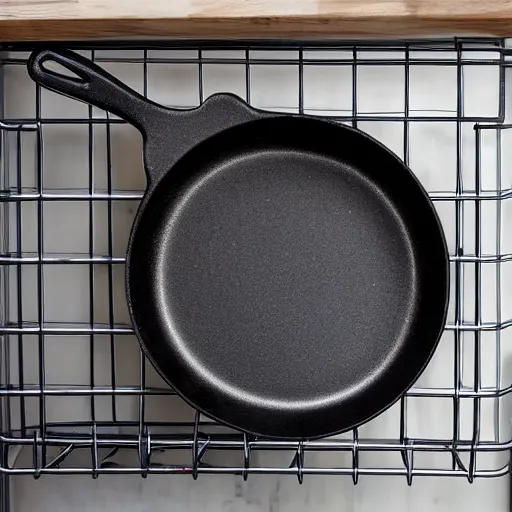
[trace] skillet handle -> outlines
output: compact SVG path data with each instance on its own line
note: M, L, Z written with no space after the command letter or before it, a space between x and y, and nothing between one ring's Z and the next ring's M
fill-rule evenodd
M145 135L150 129L152 119L165 111L164 107L152 102L133 90L89 60L74 52L67 50L42 49L33 52L28 63L28 72L33 80L48 89L89 103L117 115L135 126ZM45 63L58 64L76 75L72 77L64 75L48 68Z

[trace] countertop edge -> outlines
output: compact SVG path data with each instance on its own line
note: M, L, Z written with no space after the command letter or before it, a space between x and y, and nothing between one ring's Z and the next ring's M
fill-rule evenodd
M19 41L64 41L139 37L143 38L234 39L280 39L395 38L458 36L489 36L504 37L512 35L512 17L475 17L471 16L447 17L399 15L367 16L320 15L308 16L200 17L174 18L95 18L73 19L3 18L0 13L0 42Z

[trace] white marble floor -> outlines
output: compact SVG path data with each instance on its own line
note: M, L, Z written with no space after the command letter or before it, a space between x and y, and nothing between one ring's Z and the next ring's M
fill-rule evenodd
M300 487L294 477L252 476L244 483L240 477L226 476L201 476L195 483L190 476L151 476L146 480L134 475L100 477L97 481L88 477L66 476L45 476L35 482L31 477L16 478L12 487L14 512L203 512L304 512L308 511L329 512L481 512L485 511L506 512L510 510L509 501L508 478L480 480L471 485L465 480L446 478L416 478L411 488L406 485L405 480L392 477L363 477L358 485L354 486L350 478L330 477L309 477Z

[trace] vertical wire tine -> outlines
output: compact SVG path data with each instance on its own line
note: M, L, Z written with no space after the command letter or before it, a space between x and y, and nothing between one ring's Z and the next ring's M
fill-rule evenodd
M455 262L455 319L454 342L454 387L453 404L454 408L453 415L452 444L452 455L458 448L460 433L460 391L462 383L462 356L461 352L462 338L461 324L463 320L464 298L464 289L463 285L464 273L463 263L459 260ZM456 122L457 136L456 181L456 196L461 196L463 192L463 184L461 154L461 126L463 86L462 82L461 49L459 44L456 40L455 45L457 53L457 118ZM464 201L456 201L455 208L455 231L456 245L455 254L459 257L463 255L464 251L463 226L464 218ZM454 470L458 467L458 457L452 456L452 466Z
M407 401L405 396L400 399L400 432L399 434L401 447L402 446L406 447L401 450L401 457L405 468L408 469L409 460L408 457L408 452L407 445L408 447L407 431Z
M194 423L193 430L192 457L192 475L194 480L197 480L198 476L199 456L199 443L198 441L199 433L200 411L196 410Z
M199 447L198 440L199 432L200 412L196 410L195 417L193 434L192 455L192 475L194 480L197 480L198 476L199 456ZM202 48L198 48L198 77L199 99L201 105L204 101L204 88L203 65L203 52Z
M498 118L500 123L503 123L505 121L506 111L506 97L505 93L506 89L506 54L503 50L503 46L506 44L503 41L502 45L502 51L500 51L499 77L498 108Z
M250 464L251 449L247 433L243 432L243 452L244 456L243 469L244 467L242 474L244 482L245 481L247 481L249 472Z
M299 484L303 484L304 475L303 471L304 467L304 445L303 441L299 441L298 443L296 455L296 461L297 477Z
M495 275L496 283L496 315L497 325L501 325L502 321L501 282L501 262L496 263L496 271ZM497 392L501 387L501 363L502 359L501 348L501 329L497 329L495 334L496 338L496 367L495 388ZM497 164L496 175L497 187L501 195L503 187L502 184L502 131L497 129ZM495 255L501 255L502 249L501 245L502 227L502 200L498 200L496 207L496 248ZM494 441L500 442L500 399L498 395L494 400Z
M470 457L469 461L468 474L467 476L469 483L473 483L476 476L477 468L477 456L478 448L480 437L480 427L481 405L481 398L474 398L473 415L474 419L473 424L473 434L471 444Z
M93 125L90 121L88 125L88 192L91 197L94 192L94 168L93 164L94 154L94 138ZM94 264L90 262L89 267L89 323L92 332L95 321L95 291ZM92 260L94 253L94 203L91 198L89 202L88 220L89 224L88 229L88 242L89 256ZM91 333L89 339L89 366L90 388L94 390L95 384L95 335ZM91 393L90 398L90 412L91 420L95 425L96 419L95 395ZM88 114L89 120L92 120L93 114L93 107L88 104ZM91 60L95 61L95 53L93 49L91 53Z
M411 450L407 450L406 457L406 474L407 482L408 486L412 486L413 475L414 457L414 452L411 448Z
M10 496L10 476L6 473L1 472L0 475L0 511L5 512L9 512L10 510L11 497ZM4 469L9 467L8 458L8 453L9 449L6 442L0 441L0 468L4 468ZM1 417L0 413L0 427L3 427Z
M411 486L412 484L413 470L413 450L409 448L409 441L407 437L407 404L406 397L402 397L400 404L400 444L405 447L405 448L400 451L402 460L406 471L406 480L408 485Z
M405 165L409 166L409 121L410 87L410 49L409 44L406 44L404 58L405 62L404 93L404 144L403 148L404 154L404 161ZM405 445L407 444L407 395L404 395L400 400L400 444ZM407 450L403 450L401 453L404 465L408 470L408 465Z
M353 61L352 66L352 127L357 129L358 102L358 98L357 91L358 87L357 80L357 73L358 69L357 58L357 48L355 45L352 50L352 57Z
M0 387L8 387L10 383L10 336L0 336ZM5 325L10 317L8 295L9 297L9 281L8 268L3 268L0 273L0 324ZM0 402L0 434L11 433L11 406L9 397L1 397ZM9 184L8 178L5 146L6 137L0 130L0 185L1 189L7 189ZM10 505L10 475L2 472L0 476L0 510L4 509L8 512ZM2 215L0 227L0 249L7 252L9 245L9 211L6 204L2 209ZM9 468L9 444L0 438L0 468ZM0 96L2 92L2 71L0 67ZM3 112L3 105L0 100L0 116Z
M0 387L8 387L10 382L9 367L9 336L0 336ZM8 302L9 288L7 275L8 269L0 269L0 325L5 325L9 318ZM7 252L9 245L9 213L7 207L3 201L0 201L0 251ZM9 185L7 173L5 170L7 166L4 147L5 147L6 134L0 129L0 189L7 190ZM0 397L0 434L10 433L11 429L10 420L10 406L8 397ZM8 495L9 491L9 476L5 473L0 473L0 510L9 506L10 500ZM8 468L8 460L7 460L9 448L7 443L2 439L0 439L0 468ZM0 100L2 95L3 77L2 68L0 65ZM3 102L0 101L0 117L3 117Z
M352 476L353 484L357 486L359 479L359 437L358 428L353 429L353 435L352 458Z
M203 54L202 48L198 48L198 77L199 97L199 101L200 105L203 104L204 100L204 89L203 66L203 57L202 52Z
M145 410L145 401L146 379L146 361L144 353L141 347L139 350L139 372L140 376L139 389L139 408L138 429L139 435L144 430Z
M481 228L481 203L478 199L481 192L481 131L475 126L475 146L476 150L475 167L475 191L477 198L475 202L475 254L478 260L482 257ZM469 463L468 479L471 484L474 480L476 469L476 452L479 439L480 423L480 397L473 398L473 432ZM481 333L480 329L476 329L474 333L474 390L476 396L480 392L481 386ZM481 296L482 292L481 273L481 261L475 261L475 324L478 328L482 325L481 308Z
M98 445L97 432L97 425L93 421L91 429L92 440L91 449L92 473L92 478L97 479L99 475L98 471L100 466Z
M143 431L140 432L138 439L138 446L139 458L141 473L142 478L147 478L150 461L150 435L146 426Z
M403 146L404 156L404 163L408 166L410 161L409 154L409 141L410 93L410 45L406 44L404 57L405 61L405 73L404 84L405 88L404 95L404 142ZM408 443L407 434L407 393L400 399L400 444L406 448L401 451L401 456L406 472L407 483L411 486L412 480L412 466L410 458L411 454L407 448Z
M304 114L304 73L303 50L302 46L299 51L299 91L298 106L299 114Z
M400 402L401 407L400 410L400 444L405 447L401 452L401 456L406 472L407 485L412 485L412 481L413 457L414 453L407 437L407 396L405 395Z
M112 190L112 156L111 135L110 114L106 112L107 123L106 124L107 182L107 193L108 197L107 206L108 256L109 260L107 267L108 291L108 313L110 333L109 335L110 349L110 365L111 385L114 392L116 389L116 349L115 336L112 332L115 323L114 312L114 286L113 267L112 260L114 253L113 213ZM112 393L111 398L112 419L113 423L117 421L117 412L116 393Z
M0 336L0 387L8 386L10 382L9 367L9 336ZM8 269L0 269L0 325L6 323L9 316L9 307L7 297L9 292ZM10 475L2 472L0 476L0 511L9 512L11 503L10 488ZM0 435L11 431L11 421L10 404L8 398L0 398ZM0 249L8 251L9 216L7 207L3 207L0 211L0 223ZM5 139L2 131L0 128L0 188L7 189L8 181L4 149ZM0 468L8 468L9 445L0 439ZM3 106L3 64L0 58L0 118L4 115ZM26 436L23 429L23 436Z
M148 96L148 51L146 48L143 52L143 95L146 99Z
M403 149L404 153L404 162L406 166L409 166L409 127L410 105L410 49L409 44L406 44L405 55L405 78L404 111L404 145Z
M18 263L16 268L17 272L17 278L16 282L17 288L17 312L18 326L21 332L23 325L23 287L22 264ZM16 135L17 139L16 172L16 190L20 195L22 190L22 150L21 131L17 130ZM22 255L22 242L23 234L21 201L17 200L16 205L16 254L20 259ZM18 378L20 390L25 389L24 380L24 351L23 334L20 332L17 337L18 365ZM26 429L25 396L20 396L20 424L22 436L26 436Z
M250 56L250 50L248 47L245 51L245 74L246 96L246 100L249 105L251 104L251 79Z
M410 45L406 43L404 56L405 64L405 73L404 82L405 87L404 96L404 144L403 148L404 154L404 162L408 167L409 163L409 126L410 104ZM401 398L400 407L400 444L407 448L401 451L402 460L406 469L406 476L408 485L412 485L412 458L413 452L407 449L408 442L407 435L407 394Z
M38 354L39 358L38 362L39 382L39 428L41 435L43 444L42 449L42 465L44 465L46 460L46 449L45 445L46 431L46 415L45 382L45 336L43 332L44 322L44 271L43 267L44 245L44 203L42 198L44 189L44 140L41 111L42 93L40 85L36 83L36 107L37 129L37 186L39 195L37 201L38 210L37 213L37 246L38 260L37 265L37 316L39 329L38 336Z
M139 423L138 427L139 431L139 435L142 435L145 430L145 422L146 400L145 394L146 386L146 357L143 350L139 349L140 359L140 384L139 407ZM144 97L147 97L148 89L148 73L147 62L148 54L147 50L144 50L143 57L143 93Z
M43 458L43 454L42 452L44 439L39 438L37 430L34 430L32 437L33 457L34 479L39 479L41 475L41 470L44 465Z

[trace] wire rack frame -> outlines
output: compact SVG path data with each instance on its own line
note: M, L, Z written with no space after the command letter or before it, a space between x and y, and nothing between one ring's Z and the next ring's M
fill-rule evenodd
M246 101L255 104L254 75L258 67L296 68L297 94L293 107L266 106L301 113L316 113L362 129L385 123L401 126L401 157L411 166L415 150L410 144L414 125L442 124L454 128L453 189L428 189L434 205L448 204L454 242L451 253L453 313L447 322L445 335L451 355L448 384L415 385L394 408L392 434L361 428L334 438L303 442L260 439L222 427L196 412L186 419L150 420L147 403L153 396L164 400L177 398L170 388L148 383L148 365L139 352L137 380L121 382L117 356L133 333L130 324L117 321L114 300L115 272L126 260L114 250L115 204L137 205L144 191L117 189L113 175L113 132L125 122L87 107L84 115L60 117L44 114L46 97L39 86L34 86L34 115L21 117L9 116L6 92L7 70L24 68L31 46L11 44L0 47L0 260L0 494L8 505L8 475L79 474L138 473L144 477L152 473L189 474L194 478L207 473L239 474L246 480L251 473L293 474L301 484L306 474L348 475L356 484L363 475L402 475L410 485L415 476L454 476L468 478L505 476L509 470L512 435L508 427L507 399L512 389L512 378L507 375L505 351L512 315L502 315L506 264L512 260L503 239L507 200L512 197L512 184L507 187L505 153L507 132L505 91L509 53L502 39L456 39L447 41L290 43L276 42L169 42L66 45L85 53L102 66L125 63L139 67L142 73L141 92L148 97L149 66L188 65L197 70L196 92L199 104L205 99L205 71L208 66L236 66L243 69ZM55 149L56 141L45 136L47 127L83 126L87 134L85 188L46 188L48 168L44 154ZM48 274L52 269L87 269L86 289L74 289L74 294L88 296L87 320L47 319ZM87 228L87 249L64 253L46 249L47 207L53 203L84 205ZM310 107L305 77L313 67L349 69L350 103L347 109ZM420 68L453 70L453 110L421 112L413 106L413 70ZM403 106L397 111L373 112L361 107L361 77L371 68L396 68L403 76L402 88L393 91ZM86 382L56 383L48 381L48 346L53 338L65 339L70 345L86 339ZM464 74L472 67L496 72L495 113L467 113ZM410 419L411 403L433 403L429 411L443 404L438 423L444 425L443 433L417 434ZM50 419L49 401L86 400L87 418ZM105 187L97 188L95 150L98 126L103 130ZM469 181L463 167L463 139L469 125L474 146L474 173ZM106 268L105 322L98 319L96 298L97 269ZM107 346L108 385L97 380L98 345ZM487 319L484 290L489 267L495 284L492 317ZM23 184L24 160L30 138L33 152L34 184ZM493 206L494 247L488 250L483 226L488 204ZM96 232L99 207L107 238L104 252L97 252ZM127 398L137 404L131 418L121 417L119 404ZM483 155L489 133L494 138L492 166ZM25 205L33 207L35 229L27 234ZM34 378L27 374L28 347L35 355ZM494 368L491 384L483 382L484 360ZM33 296L27 296L24 272L33 272ZM34 300L33 316L26 317L25 301ZM98 411L100 402L110 410L107 419ZM483 345L492 343L492 357L484 354ZM495 176L493 187L483 184L487 175ZM31 250L25 250L25 240L31 240Z

